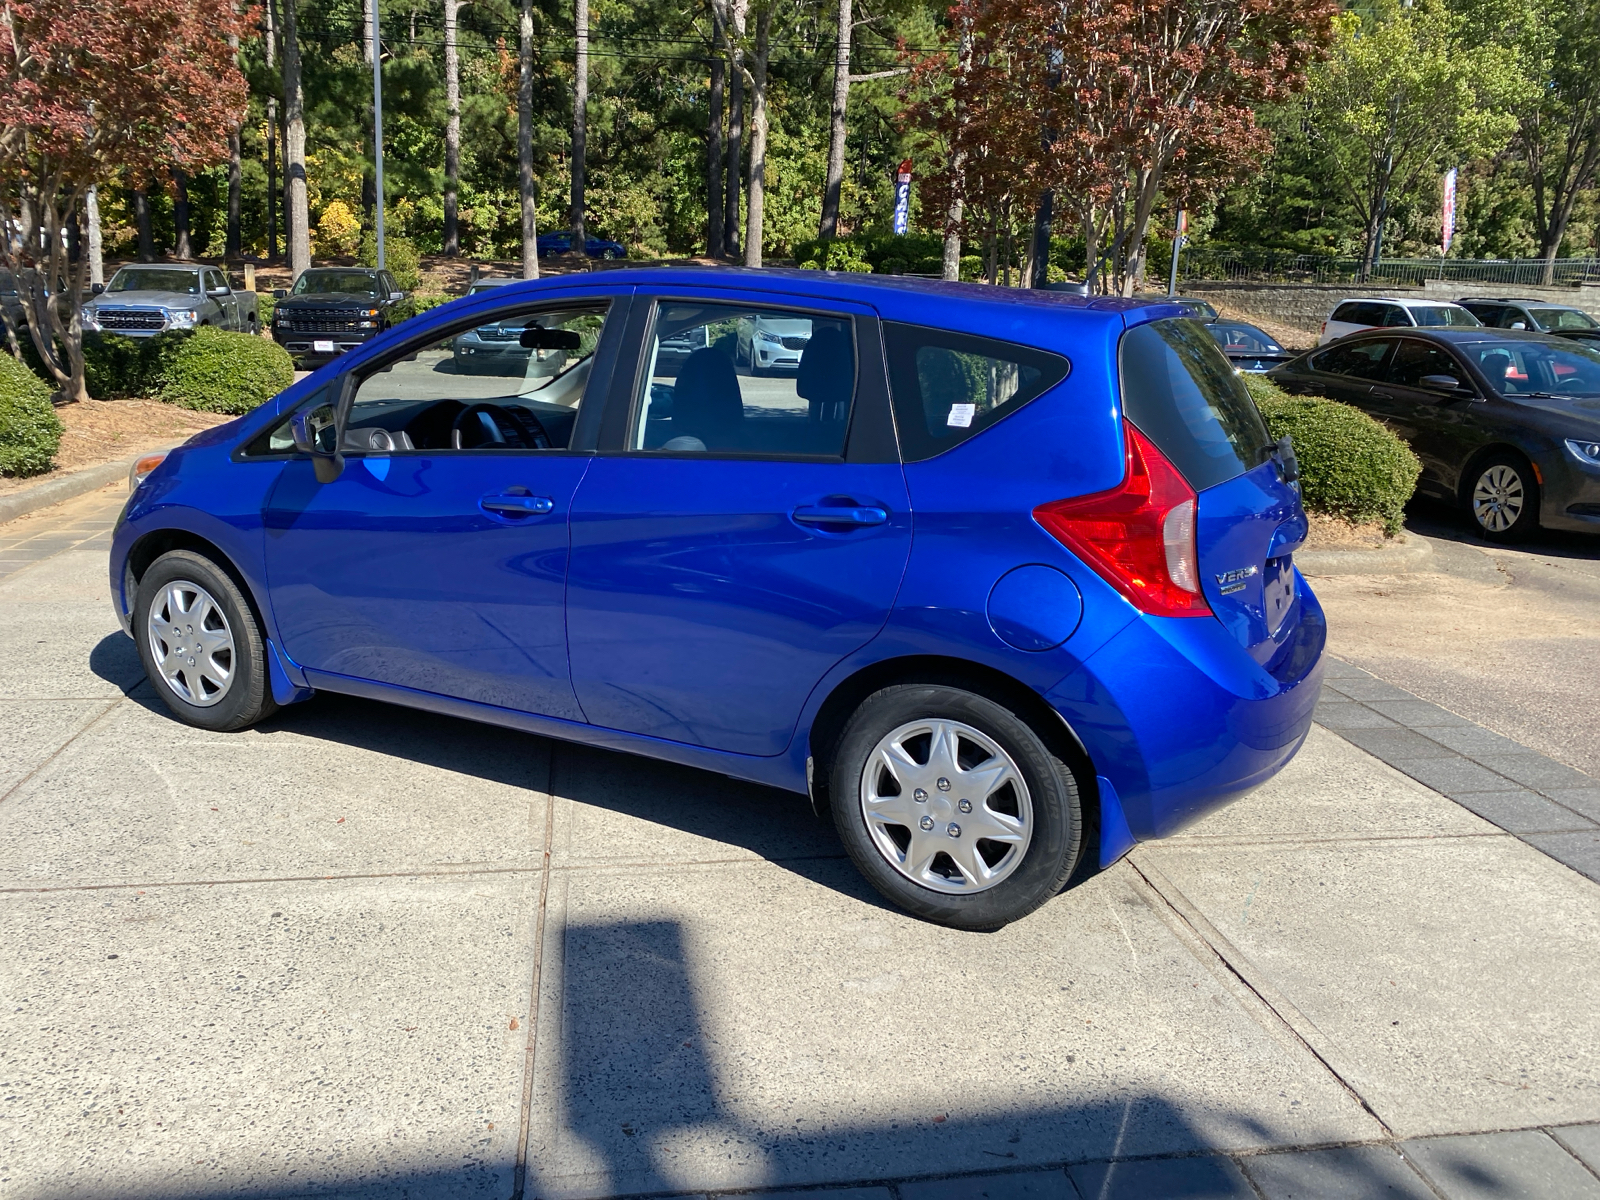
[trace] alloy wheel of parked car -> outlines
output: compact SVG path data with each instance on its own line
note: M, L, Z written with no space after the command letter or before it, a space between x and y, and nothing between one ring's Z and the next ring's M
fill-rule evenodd
M1518 541L1530 535L1538 523L1538 501L1537 486L1525 465L1508 455L1499 455L1482 464L1476 473L1469 500L1470 511L1478 530L1487 538L1498 541Z
M940 684L904 684L882 689L861 704L843 732L832 766L830 786L835 823L852 859L882 895L917 915L959 928L994 930L1036 909L1062 888L1077 864L1083 841L1083 822L1076 779L1027 723L995 699Z
M268 688L264 641L247 604L233 580L208 559L191 551L173 551L156 560L141 579L134 614L139 650L147 674L172 712L188 723L214 730L239 729L258 721L276 708Z

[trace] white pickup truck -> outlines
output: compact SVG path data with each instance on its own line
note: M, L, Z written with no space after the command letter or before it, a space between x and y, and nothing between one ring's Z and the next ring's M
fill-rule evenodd
M253 334L259 330L258 296L252 291L234 290L220 268L203 265L173 264L147 265L122 266L103 289L98 288L82 309L83 329L135 337L146 337L169 330L211 326Z

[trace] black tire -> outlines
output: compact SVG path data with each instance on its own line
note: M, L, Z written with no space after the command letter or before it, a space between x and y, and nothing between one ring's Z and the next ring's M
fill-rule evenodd
M174 715L188 724L215 731L231 731L246 728L272 714L278 707L272 698L266 660L266 643L250 608L231 576L210 559L191 551L179 550L165 553L149 567L140 581L133 614L133 633L147 677ZM163 604L169 585L182 582L198 585L214 600L233 642L229 658L230 677L219 698L198 704L181 694L159 668L151 628L151 608Z
M1533 535L1539 527L1540 487L1529 461L1517 453L1498 452L1478 462L1463 480L1463 504L1476 532L1486 540L1501 543L1521 542Z
M1029 724L995 700L957 688L930 682L889 686L868 697L851 716L839 740L830 769L831 806L840 838L860 871L886 899L917 917L961 929L991 932L1030 913L1061 891L1077 866L1084 843L1084 822L1078 784L1071 770L1049 748ZM909 723L939 719L962 723L990 739L1010 756L1026 783L1032 810L1032 836L1020 861L1002 881L968 895L952 894L919 884L894 866L875 842L863 810L863 775L880 741Z

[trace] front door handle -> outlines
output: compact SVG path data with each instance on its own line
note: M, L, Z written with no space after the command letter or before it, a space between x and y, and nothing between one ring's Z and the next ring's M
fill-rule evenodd
M522 517L547 514L553 511L554 503L551 498L521 494L497 494L483 497L479 502L480 507L489 512Z
M883 508L869 505L855 506L832 506L809 505L797 507L791 515L796 522L807 525L842 525L865 526L879 525L888 521L888 512Z
M1397 398L1392 394L1375 387L1371 389L1369 394L1375 399L1388 400L1393 400Z

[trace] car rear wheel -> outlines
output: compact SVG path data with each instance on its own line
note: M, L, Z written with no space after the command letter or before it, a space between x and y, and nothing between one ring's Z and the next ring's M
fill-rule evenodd
M843 732L831 771L832 808L839 833L855 864L884 897L916 916L962 929L995 930L1035 910L1064 886L1078 862L1083 840L1083 818L1076 779L1026 722L1001 704L972 692L935 684L904 684L880 690L861 704Z
M252 613L234 581L211 560L190 551L172 551L155 560L140 581L134 611L133 629L146 674L171 711L187 724L218 731L238 730L255 723L276 710L268 684L265 642Z
M1525 540L1538 528L1539 498L1538 484L1528 462L1517 455L1502 452L1481 462L1469 475L1466 499L1468 511L1478 532L1488 540L1507 543Z

